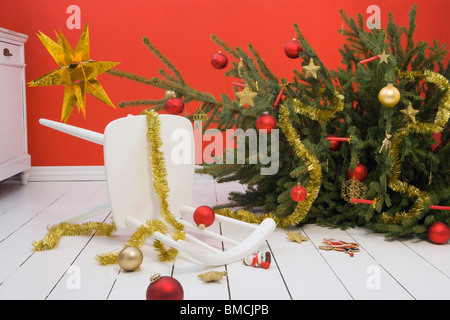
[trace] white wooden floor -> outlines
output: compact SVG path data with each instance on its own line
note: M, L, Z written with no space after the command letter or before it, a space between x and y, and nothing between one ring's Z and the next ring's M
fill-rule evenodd
M75 182L29 182L26 186L12 180L0 182L0 299L31 299L36 300L49 299L144 300L151 272L174 276L183 286L185 300L336 300L355 300L398 299L407 300L450 299L450 244L438 245L418 240L386 241L383 236L360 228L345 231L309 225L291 231L300 232L310 239L300 244L286 239L285 230L277 229L260 249L270 251L273 258L269 269L254 268L239 262L220 267L200 266L181 253L172 264L157 261L151 242L143 246L144 260L140 272L122 272L118 265L100 266L93 258L98 254L118 250L126 243L133 230L120 229L110 237L96 236L64 237L54 250L33 253L31 241L44 237L47 225L88 207L107 200L105 181ZM195 181L194 206L225 203L229 190L242 190L242 186L234 184L216 184L210 177L200 176ZM359 243L361 250L352 258L341 252L318 250L324 237ZM228 276L217 282L206 283L197 278L198 274L212 270L228 270ZM242 230L231 230L222 224L222 233L234 237L243 237ZM108 220L109 212L92 220Z

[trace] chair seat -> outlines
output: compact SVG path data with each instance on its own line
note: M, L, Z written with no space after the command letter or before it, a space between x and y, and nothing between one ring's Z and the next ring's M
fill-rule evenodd
M105 129L104 136L104 158L107 186L113 217L117 225L121 227L126 227L126 217L131 215L142 222L151 219L160 219L159 199L154 190L150 146L147 140L147 125L146 116L140 115L121 118L110 122ZM192 201L195 169L194 156L194 142L192 126L189 120L183 117L172 115L159 115L161 125L160 132L163 143L161 149L164 155L169 189L169 195L168 202L171 213L176 217L181 217L180 210L181 205L191 205ZM188 152L188 161L183 157L182 152Z

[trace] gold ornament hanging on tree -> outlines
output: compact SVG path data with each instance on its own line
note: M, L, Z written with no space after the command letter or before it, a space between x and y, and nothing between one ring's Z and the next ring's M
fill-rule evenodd
M379 64L380 63L381 64L382 62L387 63L388 63L387 58L391 55L387 54L386 53L383 49L383 52L380 54L378 56L380 60Z
M311 58L308 65L304 66L303 65L303 70L305 70L305 78L314 77L316 80L317 78L317 72L319 71L320 67L315 65L313 59Z
M257 94L256 92L253 92L251 88L246 85L244 89L240 92L237 92L236 95L239 99L239 106L249 105L250 106L254 106L254 102L253 100Z
M399 90L395 87L394 87L392 83L389 83L388 85L384 87L379 91L378 98L381 104L386 107L391 108L393 107L399 102L400 98L400 94Z
M168 99L167 100L173 97L176 97L176 92L172 90L166 90L164 94L164 99Z
M385 137L382 143L382 145L379 151L380 154L384 148L388 153L391 147L392 143L390 139L392 138L392 135L387 132L385 132Z
M342 184L341 193L341 197L346 201L352 204L351 199L362 199L365 197L367 188L365 187L363 183L358 180L354 179L349 179Z
M193 118L195 122L199 121L202 122L207 120L208 116L205 112L204 113L202 107L201 107L194 113Z
M404 109L400 110L401 114L402 113L412 121L412 122L416 122L416 118L415 117L419 112L419 110L414 110L410 102L410 104Z

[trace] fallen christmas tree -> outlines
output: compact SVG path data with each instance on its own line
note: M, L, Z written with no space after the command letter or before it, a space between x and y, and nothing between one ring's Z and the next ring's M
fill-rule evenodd
M256 223L266 216L273 217L279 226L313 223L342 228L359 225L365 225L376 231L385 233L387 237L402 237L415 234L424 236L431 225L438 221L450 224L450 216L447 210L450 204L449 171L446 161L450 155L448 118L450 113L449 66L443 67L447 52L445 46L436 41L431 45L421 41L414 42L416 6L409 13L409 27L398 26L391 15L386 29L373 29L365 32L363 17L351 18L344 12L339 12L346 27L337 31L348 40L339 51L342 58L342 67L329 71L294 23L297 39L286 44L285 51L288 57L302 60L302 70L293 70L293 80L281 79L271 72L256 49L249 43L247 52L240 47L233 48L216 36L211 37L224 53L213 56L213 67L221 69L228 65L228 56L234 59L225 75L233 78L236 98L222 94L220 101L209 93L200 91L188 85L174 65L145 37L142 41L163 63L172 73L160 69L161 77L149 78L114 69L108 70L109 74L163 89L168 93L163 99L126 101L118 105L122 107L140 105L159 111L164 109L171 113L180 114L185 104L194 101L201 102L196 112L186 116L193 121L202 119L203 131L213 126L223 131L233 128L281 129L277 144L278 150L267 150L280 153L279 168L276 174L261 175L262 163L250 163L249 159L255 155L247 151L245 164L227 164L223 161L205 165L198 172L211 175L219 182L238 181L248 187L247 193L230 193L230 202L217 209L217 213ZM261 207L264 214L255 214L249 208ZM229 208L244 208L234 211Z

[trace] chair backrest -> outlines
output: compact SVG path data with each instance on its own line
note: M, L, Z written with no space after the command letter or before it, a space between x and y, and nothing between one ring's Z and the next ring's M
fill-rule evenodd
M147 138L147 123L145 115L124 117L110 122L105 129L104 136L104 160L108 193L114 220L119 227L128 227L125 222L126 216L131 216L143 222L150 219L160 219L159 200L158 196L155 192L153 185L151 154ZM195 165L195 151L192 125L190 121L182 116L168 115L159 115L161 126L162 151L164 155L169 189L168 203L172 214L176 217L180 217L180 205L191 205L192 201Z

